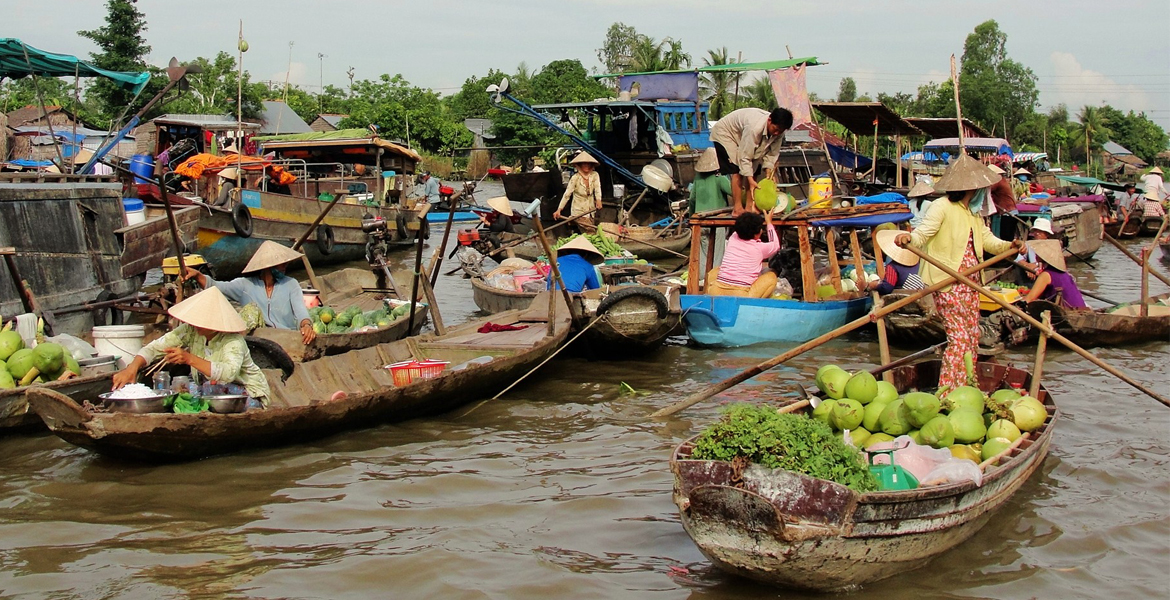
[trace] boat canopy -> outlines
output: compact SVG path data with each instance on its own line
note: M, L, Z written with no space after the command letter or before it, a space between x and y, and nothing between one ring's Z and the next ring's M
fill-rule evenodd
M278 150L303 149L367 145L388 150L393 154L397 154L417 162L421 160L421 156L411 148L371 135L369 130L357 128L332 131L304 133L274 136L258 136L253 139L267 151Z
M1002 138L966 138L962 141L967 149L994 152L999 155L1013 156L1013 152L1008 141ZM924 150L939 149L957 149L960 147L959 138L940 138L929 141L924 146Z
M1125 185L1101 180L1093 177L1060 175L1056 175L1056 178L1071 184L1084 186L1090 188L1097 186L1116 191L1125 191Z
M921 135L921 131L881 102L819 102L812 105L827 117L839 123L852 133L859 136L874 135L876 127L878 136Z
M24 44L21 40L13 38L0 38L0 78L18 79L30 75L50 77L78 76L83 77L103 77L136 94L142 90L150 79L150 74L146 72L136 73L105 70L71 55L49 53Z
M1044 152L1021 152L1014 154L1013 161L1015 163L1036 162L1048 159L1048 154Z
M908 209L904 212L897 212L882 214L871 214L849 217L830 219L810 220L808 225L822 227L852 227L856 228L867 227L875 227L884 223L901 223L910 220L913 215Z
M649 75L683 73L728 72L740 72L784 69L799 65L815 66L819 65L816 56L790 59L745 63L731 63L715 65L707 65L693 68L663 71L600 74L592 76L596 79L638 75Z

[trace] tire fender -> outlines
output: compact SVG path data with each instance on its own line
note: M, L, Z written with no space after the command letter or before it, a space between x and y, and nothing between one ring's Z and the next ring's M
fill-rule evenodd
M596 310L596 315L602 315L615 305L631 297L642 296L651 299L655 304L659 318L665 318L669 312L669 302L663 294L653 288L644 286L628 286L608 295L600 301Z
M237 235L242 238L248 238L252 236L253 232L253 220L249 207L239 202L232 210L232 223Z
M318 249L322 255L328 255L333 252L335 244L335 236L333 228L327 224L320 224L316 231L316 242Z

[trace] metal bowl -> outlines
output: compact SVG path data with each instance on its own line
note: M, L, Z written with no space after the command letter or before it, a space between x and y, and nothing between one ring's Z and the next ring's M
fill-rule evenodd
M221 395L217 396L207 396L203 398L208 402L211 412L222 414L239 413L246 411L249 397L245 395Z
M112 412L137 414L158 413L163 413L168 412L164 405L167 395L158 395L150 397L129 399L121 399L109 398L115 392L108 392L99 395L105 406Z

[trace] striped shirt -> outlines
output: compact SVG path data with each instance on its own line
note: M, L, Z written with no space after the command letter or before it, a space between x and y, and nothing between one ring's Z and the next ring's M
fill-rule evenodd
M779 237L774 226L769 225L766 230L769 242L765 242L758 240L743 240L734 232L728 240L722 261L719 266L718 281L725 284L746 287L750 287L760 274L763 263L776 253L780 248Z

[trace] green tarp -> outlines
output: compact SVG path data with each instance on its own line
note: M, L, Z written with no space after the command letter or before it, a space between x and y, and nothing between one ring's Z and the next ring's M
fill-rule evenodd
M1055 175L1058 179L1075 185L1079 185L1087 187L1091 187L1099 185L1107 189L1118 191L1123 191L1125 188L1124 184L1104 181L1093 177L1061 175Z
M671 71L619 73L596 75L592 76L597 79L623 76L642 75L665 73L712 72L741 72L763 70L774 70L787 68L802 64L810 66L818 66L816 56L790 59L747 63L732 63L717 65L711 65Z
M46 52L24 44L21 40L13 38L0 38L0 77L5 78L17 79L30 75L50 77L105 77L122 87L135 93L139 93L149 80L150 74L146 72L136 73L111 71L99 68L74 56Z

